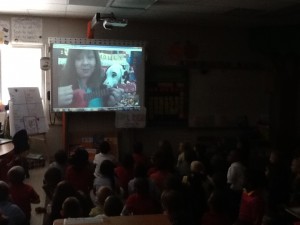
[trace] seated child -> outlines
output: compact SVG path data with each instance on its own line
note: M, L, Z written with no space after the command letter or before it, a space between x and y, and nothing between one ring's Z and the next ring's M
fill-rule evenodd
M29 225L28 221L26 221L26 218L24 213L20 208L20 207L13 203L11 201L9 197L9 187L7 183L3 181L0 181L0 207L1 217L0 221L3 225L7 223L10 225L12 224L16 224Z
M122 201L119 197L112 195L108 197L107 197L104 203L104 212L105 216L120 216L121 214L122 208L123 210L123 205Z
M205 211L201 219L201 224L204 225L228 225L232 224L229 218L226 213L227 201L227 199L226 192L221 190L215 190L211 195L208 201L208 210Z
M90 210L89 216L93 217L99 215L104 214L104 203L107 197L111 196L113 193L113 192L109 187L105 186L101 186L96 192L96 206Z
M23 182L25 178L25 173L24 169L20 166L14 166L8 171L8 175L7 175L9 180L10 186L9 188L11 196L13 202L21 208L25 214L27 220L29 223L31 216L31 204L39 204L40 202L40 198L38 194L31 185L27 184Z
M62 149L61 149L56 152L55 152L54 156L54 160L49 166L49 168L54 167L59 169L60 170L62 179L66 178L65 177L66 169L68 166L68 156L66 151Z
M62 205L61 214L62 218L78 218L82 217L82 210L81 205L79 201L76 197L67 197L64 201Z
M242 194L241 202L237 224L257 225L261 225L262 224L262 220L265 212L265 203L262 188L264 184L264 174L254 171L247 171L246 173L246 177L245 188Z
M159 213L160 211L159 205L154 199L150 193L149 190L149 183L147 178L137 178L135 182L135 185L136 193L131 194L127 199L124 207L122 213L122 215L139 215L152 214Z

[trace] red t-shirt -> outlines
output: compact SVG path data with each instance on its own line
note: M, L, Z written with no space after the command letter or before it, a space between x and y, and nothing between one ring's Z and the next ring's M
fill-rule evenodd
M168 171L156 170L158 171L153 172L150 176L150 178L155 184L160 191L162 191L163 190L165 181L170 174Z
M129 196L126 201L125 206L128 211L134 215L153 214L158 213L158 208L151 196L144 196L137 193L134 193Z
M133 169L126 169L122 166L117 166L114 171L116 176L117 176L120 186L124 189L127 190L129 181L134 178L133 173Z
M242 195L239 214L239 220L248 224L259 225L261 224L264 213L265 206L263 197L261 193L257 191L248 192L244 191Z
M147 161L145 156L141 154L134 153L132 154L134 161L135 165L142 164L142 165L146 165Z
M78 190L82 191L89 196L89 193L93 186L93 178L94 180L93 171L88 167L86 167L81 170L75 170L73 166L69 166L66 171L66 180L70 182L75 189Z
M32 186L22 183L24 184L16 185L11 185L10 187L10 191L11 197L13 202L21 208L25 214L27 219L29 220L31 216L31 203L39 200L39 196Z

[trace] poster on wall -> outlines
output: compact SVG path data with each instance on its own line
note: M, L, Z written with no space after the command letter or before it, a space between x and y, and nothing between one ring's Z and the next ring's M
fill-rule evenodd
M12 17L11 20L11 27L12 43L42 43L42 18L21 17Z
M116 112L115 123L116 128L144 128L146 125L146 110L144 107L143 109L135 111L118 111Z
M7 20L0 20L0 44L9 44L10 38L10 22Z

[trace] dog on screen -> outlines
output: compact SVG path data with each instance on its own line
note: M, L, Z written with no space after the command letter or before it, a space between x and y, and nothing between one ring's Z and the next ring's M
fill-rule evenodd
M110 88L115 87L119 84L123 84L127 82L129 78L129 73L123 67L123 66L117 63L116 63L112 65L106 70L106 78L103 83L107 88Z

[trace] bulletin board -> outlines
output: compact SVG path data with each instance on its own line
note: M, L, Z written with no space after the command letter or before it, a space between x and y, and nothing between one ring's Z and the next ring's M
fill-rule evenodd
M187 70L185 67L177 66L153 66L147 71L146 82L146 97L147 119L147 126L187 126L188 122L188 106L189 102L188 89L189 91L188 83L189 79Z
M14 88L9 88L10 99L9 104L9 112L10 134L11 136L15 136L13 135L20 130L25 129L29 135L43 134L47 132L49 128L47 122L43 108L43 106L38 87L30 87L22 88L16 87Z

